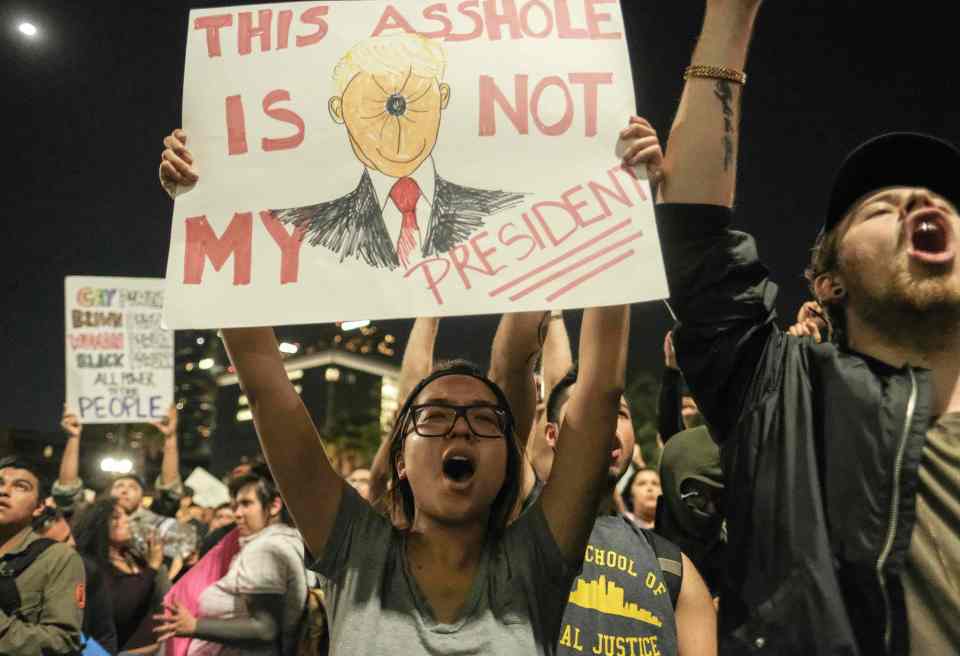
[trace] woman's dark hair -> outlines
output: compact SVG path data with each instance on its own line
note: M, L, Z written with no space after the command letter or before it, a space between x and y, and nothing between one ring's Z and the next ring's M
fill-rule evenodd
M641 472L653 472L657 474L659 479L659 472L655 469L651 467L645 467L636 470L630 475L624 487L621 496L625 508L630 514L635 514L635 510L633 502L632 492L632 488L636 479Z
M110 498L104 498L95 502L75 517L72 529L78 552L94 560L105 568L110 568L110 559L109 554L111 522L117 503L116 499ZM132 549L127 552L134 557L141 565L145 564L143 557Z
M235 477L231 479L228 487L231 498L235 499L241 490L249 486L254 486L255 493L262 506L266 510L274 500L282 497L276 485L269 469L265 464L257 464L252 467L250 473ZM288 525L292 525L292 520L285 504L281 505L280 521Z
M398 458L402 453L412 418L412 406L419 395L430 383L442 377L456 375L468 376L483 382L492 392L497 400L497 406L505 412L506 418L504 432L507 449L506 473L503 485L492 503L488 529L498 538L504 532L518 501L520 493L520 478L522 454L516 433L514 418L507 399L500 387L486 377L477 366L468 361L458 359L438 363L431 374L419 382L410 393L398 413L390 438L390 484L385 497L396 513L401 511L408 525L412 527L415 513L415 502L413 492L408 480L399 478L396 465Z

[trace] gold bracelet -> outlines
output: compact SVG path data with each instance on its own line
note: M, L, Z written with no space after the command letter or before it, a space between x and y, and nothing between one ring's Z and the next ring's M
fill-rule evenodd
M700 65L691 65L686 68L684 74L684 80L688 80L691 77L719 79L730 81L744 86L746 82L746 73L733 69L720 66Z

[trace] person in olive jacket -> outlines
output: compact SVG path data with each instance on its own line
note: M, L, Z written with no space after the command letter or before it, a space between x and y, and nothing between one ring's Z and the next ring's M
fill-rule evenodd
M12 456L0 460L0 653L6 656L69 655L80 653L85 599L84 567L80 556L69 546L40 536L32 530L32 519L42 512L49 485L37 464L22 457Z

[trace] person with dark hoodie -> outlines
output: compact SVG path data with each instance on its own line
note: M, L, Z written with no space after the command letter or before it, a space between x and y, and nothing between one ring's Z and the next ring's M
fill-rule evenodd
M713 595L717 597L724 568L724 549L726 541L722 510L724 485L719 448L704 425L676 433L665 445L661 457L659 469L662 493L658 504L655 524L657 532L677 545L696 566Z

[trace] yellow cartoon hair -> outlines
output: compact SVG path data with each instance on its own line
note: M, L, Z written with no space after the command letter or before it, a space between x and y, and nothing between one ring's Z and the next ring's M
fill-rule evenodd
M348 84L358 73L365 72L379 75L391 73L403 75L411 71L414 75L432 78L442 81L446 66L445 52L439 42L428 39L418 34L400 33L373 37L356 44L343 56L334 69L333 78L337 96L342 96Z

